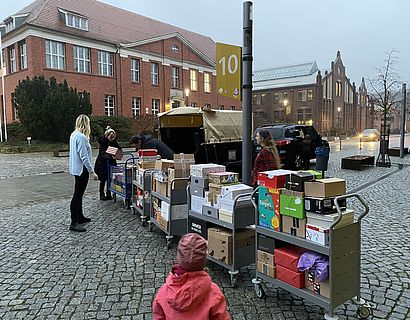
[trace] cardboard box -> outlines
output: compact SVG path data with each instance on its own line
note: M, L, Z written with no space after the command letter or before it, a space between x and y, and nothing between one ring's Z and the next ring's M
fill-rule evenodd
M110 146L109 146L106 151L106 153L112 155L114 159L119 160L121 160L123 156L123 151L120 149Z
M232 262L232 232L221 228L208 228L208 255L219 261L223 262L229 266Z
M274 254L275 245L275 241L273 238L260 234L258 236L258 242L257 249L263 251Z
M270 229L279 231L281 230L280 225L280 189L276 189L272 188L268 189L264 187L259 187L258 206L258 215L259 225ZM272 193L268 191L272 191Z
M305 211L308 212L312 212L320 214L327 214L336 213L337 211L336 207L334 203L334 197L328 198L323 198L305 197L304 199ZM338 203L340 207L342 210L346 209L346 203L347 203L346 199L341 199Z
M169 225L169 221L165 220L161 215L157 215L157 221L160 226L164 231L168 231Z
M140 149L137 151L138 157L156 157L157 155L157 150L155 149Z
M292 173L294 171L286 170L273 170L269 171L259 172L257 178L257 184L260 186L264 186L268 188L283 188L285 185L286 180L286 176Z
M200 197L204 197L205 195L205 190L203 188L199 187L192 186L191 185L190 190L191 195L194 195Z
M297 272L298 272L297 266L300 256L307 250L291 245L286 245L286 246L279 248L275 248L274 252L275 264L286 268L292 271Z
M280 195L280 214L289 216L301 219L305 219L304 202L303 193L300 192L283 189Z
M174 161L172 160L163 159L159 159L155 161L155 169L159 170L168 174L168 169L174 167Z
M155 191L166 197L168 197L168 183L166 182L161 182L157 180L154 179L155 183Z
M209 183L209 192L212 194L217 195L221 195L222 185L211 183Z
M288 234L299 237L304 238L305 238L306 230L306 219L300 219L293 217L283 215L281 216L282 220L282 231Z
M306 239L324 246L328 246L329 244L329 229L327 229L313 225L309 224L306 224Z
M276 265L276 277L277 279L285 282L297 288L304 288L305 284L305 273L303 272L296 272L292 270L290 270L280 265Z
M305 197L313 197L328 198L346 194L346 183L344 179L334 178L327 178L323 179L305 182Z
M192 176L204 178L208 178L209 173L216 172L221 172L226 171L226 170L225 166L216 164L209 163L211 164L199 164L191 165L190 168L190 175Z
M203 206L202 207L202 214L205 216L211 217L217 219L219 218L219 214L218 209L212 206L209 206L205 205Z
M231 184L235 184L239 182L239 173L229 172L224 171L226 172L215 172L209 173L209 182L211 183L225 185Z
M272 266L274 266L274 255L270 253L264 251L258 250L257 251L257 260L265 264Z
M191 199L190 203L191 207L190 209L195 212L201 214L202 214L202 208L205 203L206 203L206 199L205 198L192 195L191 194Z
M231 200L233 201L238 195L251 193L253 192L253 188L247 185L243 184L234 184L236 185L224 186L222 187L220 192L222 200Z
M139 168L144 170L149 169L154 169L155 167L155 161L141 161L143 162L138 161L138 166Z
M230 212L222 210L224 209L219 209L218 214L219 221L220 220L229 223L233 223L233 214Z
M257 268L258 272L262 273L270 277L275 278L275 266L268 264L267 264L263 262L258 260L257 263Z
M305 288L315 293L330 299L330 292L329 279L324 280L326 281L320 282L318 281L317 277L315 277L313 273L308 271L305 271Z
M175 177L189 177L190 173L190 166L196 163L195 162L194 154L188 154L180 153L178 154L174 154L174 161Z
M252 227L247 227L249 228L244 228L236 230L235 237L235 248L238 249L244 248L250 246L254 247L255 245L255 229Z
M171 180L170 175L169 178L167 185L167 193L169 198L171 195L171 191L178 189L179 190L183 189L185 190L187 186L188 180L177 180L173 179ZM172 190L171 190L171 186L173 187ZM173 170L174 169L170 169L168 170ZM176 181L172 182L174 180ZM168 171L170 172L172 171Z
M300 170L300 172L306 172L311 174L314 175L314 179L322 179L323 177L323 176L322 172L314 170Z
M286 189L300 192L304 192L304 183L305 181L309 181L314 179L314 175L310 173L301 171L299 172L294 172L289 175L286 176L286 180L285 187Z
M203 190L208 190L209 182L209 178L203 178L199 177L191 176L191 186L194 187L199 187L205 189Z
M208 229L210 225L207 221L190 216L188 216L188 232L191 233L197 233L201 235L204 239L208 239Z
M329 229L332 224L336 221L338 217L338 213L329 214L323 215L315 213L310 213L309 211L307 214L306 212L307 219L307 223L313 225L326 229ZM339 228L349 224L352 224L354 221L354 210L348 209L343 211L342 210L342 215L341 219L337 225L336 224L335 228Z
M159 171L155 171L154 174L154 179L161 182L168 182L168 172Z

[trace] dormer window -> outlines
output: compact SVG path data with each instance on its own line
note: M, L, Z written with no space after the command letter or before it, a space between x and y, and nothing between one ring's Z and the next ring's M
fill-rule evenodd
M88 31L88 18L74 13L69 12L59 9L59 10L63 15L65 22L66 26L86 31Z
M15 20L16 19L12 18L8 21L7 21L5 25L6 29L6 33L14 29L15 27Z

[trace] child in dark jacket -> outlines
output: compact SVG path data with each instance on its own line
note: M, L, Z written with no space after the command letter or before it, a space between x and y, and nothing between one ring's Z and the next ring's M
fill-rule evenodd
M183 236L179 243L177 253L177 264L173 266L172 270L168 276L165 283L159 290L153 302L153 320L229 320L230 316L226 309L226 300L221 290L211 279L207 272L203 270L205 266L206 260L207 245L205 240L199 235L194 233L190 233Z
M121 160L116 157L110 154L106 153L109 146L114 147L121 150L121 149L116 139L116 133L113 129L108 126L103 136L99 138L98 142L99 144L99 153L96 160L94 171L98 176L98 180L100 180L100 185L99 189L100 199L104 201L112 199L110 192L108 190L108 182L107 184L108 176L108 166L117 164L116 160ZM106 194L104 191L106 186Z

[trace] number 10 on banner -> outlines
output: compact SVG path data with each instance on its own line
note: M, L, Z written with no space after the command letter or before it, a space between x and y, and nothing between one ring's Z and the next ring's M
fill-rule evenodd
M218 94L240 101L241 99L241 47L237 46L220 43L216 43L216 48L217 74L217 90Z

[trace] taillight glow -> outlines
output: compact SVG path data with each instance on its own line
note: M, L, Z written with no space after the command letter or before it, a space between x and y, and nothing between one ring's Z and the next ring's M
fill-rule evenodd
M289 140L278 140L277 142L276 140L276 145L280 147L290 144L292 142Z

